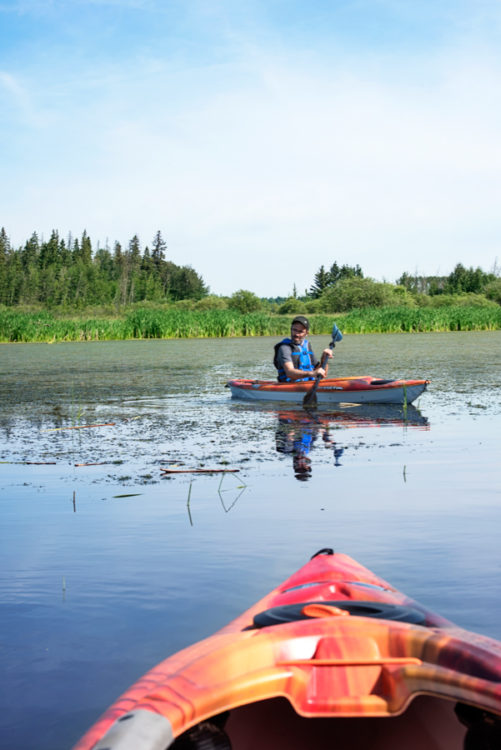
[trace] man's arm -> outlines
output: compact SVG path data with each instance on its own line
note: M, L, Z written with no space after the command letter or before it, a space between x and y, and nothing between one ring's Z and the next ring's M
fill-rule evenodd
M292 359L283 359L283 368L287 377L291 380L296 380L306 378L317 377L319 374L322 379L327 376L328 365L326 364L325 368L321 367L318 361L313 371L309 370L307 371L298 369L293 367ZM332 353L329 348L322 353L328 358L332 357Z

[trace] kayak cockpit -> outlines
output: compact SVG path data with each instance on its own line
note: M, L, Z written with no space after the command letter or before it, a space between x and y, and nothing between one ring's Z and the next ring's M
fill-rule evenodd
M314 748L334 748L338 750L359 750L366 747L372 750L485 750L500 746L501 732L501 718L461 703L422 694L414 699L403 714L394 717L326 718L308 718L298 715L286 699L276 698L240 707L197 726L177 739L172 746L172 750L281 750L310 750Z

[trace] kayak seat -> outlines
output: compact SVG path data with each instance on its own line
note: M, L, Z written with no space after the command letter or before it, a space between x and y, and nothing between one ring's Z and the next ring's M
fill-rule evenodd
M231 744L229 738L224 729L211 720L202 722L178 737L171 746L171 750L231 750Z
M391 379L380 379L378 380L373 380L368 383L372 386L384 385L395 382Z
M465 704L457 703L455 709L456 715L463 725L468 728L464 743L464 750L489 750L501 747L501 717L481 709Z
M314 619L303 611L306 607L313 613L313 605L319 605L319 614L323 611L327 617L329 608L347 611L349 615L398 621L421 625L425 625L426 618L424 614L413 608L373 601L359 600L322 600L324 601L305 602L273 607L255 615L253 619L254 628L258 629L264 627L292 622L305 619Z

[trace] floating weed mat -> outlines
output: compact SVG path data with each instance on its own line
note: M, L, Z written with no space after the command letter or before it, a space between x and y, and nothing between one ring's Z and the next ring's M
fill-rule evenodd
M68 430L83 429L105 427L111 426L115 426L119 423L115 422L109 422L107 423L84 424L82 425L73 425L62 427L49 428L45 428L40 430L42 432L56 432ZM141 415L133 417L127 418L123 418L119 421L124 424L128 422L142 418Z
M58 463L54 461L48 461L50 462L44 461L0 461L0 464L33 465L55 465Z

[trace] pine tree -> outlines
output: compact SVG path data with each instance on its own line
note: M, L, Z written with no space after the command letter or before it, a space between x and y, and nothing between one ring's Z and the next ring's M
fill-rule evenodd
M10 250L10 242L4 227L0 231L0 303L6 304L7 294L8 290L7 289L8 284L7 281L7 267Z
M324 266L322 265L317 272L314 277L314 282L310 289L309 293L311 297L315 299L320 297L323 293L328 287L330 283L330 274L326 271Z
M10 250L10 242L4 227L0 231L0 265L6 264L7 260L7 256Z
M50 238L48 242L42 242L39 255L39 266L41 269L45 269L52 265L57 265L59 260L59 236L57 230L52 230Z
M129 257L131 270L133 273L139 270L141 263L141 255L139 238L135 234L134 237L130 240L128 248Z
M87 234L86 230L84 230L82 235L80 249L81 255L81 259L84 265L90 266L92 259L92 248L91 241Z
M158 270L160 268L161 264L165 259L165 253L167 246L165 242L162 237L160 230L158 230L154 238L151 255L153 261Z

